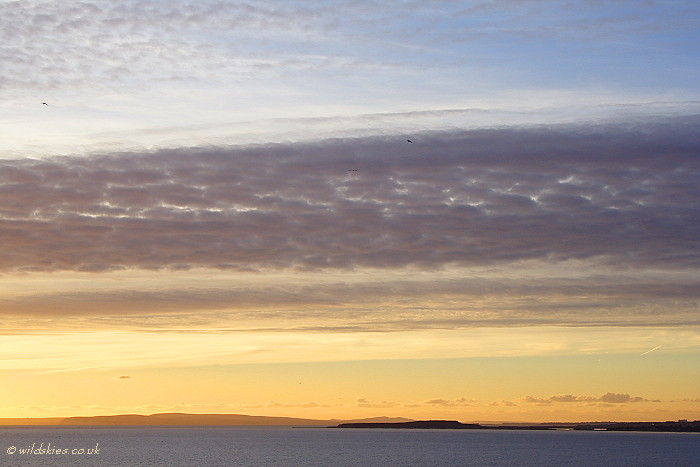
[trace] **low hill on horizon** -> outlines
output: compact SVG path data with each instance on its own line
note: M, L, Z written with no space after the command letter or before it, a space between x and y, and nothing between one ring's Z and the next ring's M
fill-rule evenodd
M334 419L313 419L286 417L257 416L238 414L201 414L179 413L158 413L149 415L129 414L98 416L55 417L51 418L0 418L0 426L124 426L333 426L343 423L392 423L412 421L411 419L400 417L378 417L348 420Z

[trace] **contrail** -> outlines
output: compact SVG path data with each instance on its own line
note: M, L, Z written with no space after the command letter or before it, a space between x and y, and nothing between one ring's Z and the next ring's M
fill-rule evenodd
M639 355L641 356L645 355L654 351L662 347L662 345L657 346Z

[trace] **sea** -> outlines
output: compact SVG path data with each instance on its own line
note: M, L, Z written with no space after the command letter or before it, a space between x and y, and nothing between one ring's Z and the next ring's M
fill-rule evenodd
M673 433L574 431L350 429L303 427L0 427L0 466L234 466L368 466L507 466L511 467L546 466L700 466L700 433Z

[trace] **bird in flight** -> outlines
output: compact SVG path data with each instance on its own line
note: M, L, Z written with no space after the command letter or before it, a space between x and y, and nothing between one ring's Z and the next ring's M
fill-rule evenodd
M348 169L349 172L358 172L358 170L356 169Z
M407 139L408 144L409 143L414 143L409 139Z
M42 102L43 105L47 105L47 106L49 105L45 102Z

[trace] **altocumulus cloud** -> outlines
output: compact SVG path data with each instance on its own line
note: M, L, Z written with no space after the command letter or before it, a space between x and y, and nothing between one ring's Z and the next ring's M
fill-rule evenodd
M117 3L97 0L76 2L25 0L21 2L0 2L0 14L5 20L0 27L0 57L5 65L0 72L4 92L35 86L51 89L75 86L101 91L155 85L178 80L238 83L251 77L273 75L287 78L284 71L304 69L336 69L344 71L351 65L355 74L360 66L386 67L413 61L438 47L449 52L461 43L477 43L485 47L484 38L582 40L589 45L592 37L650 40L659 43L658 30L670 32L695 28L692 4L674 5L625 1L630 7L622 7L613 15L600 16L599 5L570 0L558 2L503 2L479 1L452 5L436 0L402 4L398 15L396 5L362 1L342 2L342 6L305 1L270 0L265 3L206 0L124 0ZM599 18L595 23L586 19L592 14ZM41 73L37 72L37 63L41 63Z
M521 400L528 403L533 403L543 405L548 405L554 403L594 403L599 402L611 404L622 404L640 402L661 402L658 400L651 400L638 396L632 396L628 394L621 394L609 392L599 397L585 396L578 396L570 394L554 396L547 398L537 398L530 396L526 396Z
M210 35L200 34L201 29L241 39L256 31L265 34L270 40L303 41L323 30L325 22L319 8L313 16L302 6L285 2L274 5L254 5L245 3L178 0L174 1L140 1L126 0L117 4L101 1L90 1L75 3L36 1L0 3L0 12L7 21L0 28L0 36L6 44L0 48L0 57L9 65L0 72L0 77L10 88L35 85L51 89L78 86L90 89L116 87L124 89L178 79L203 80L211 78L214 72L219 79L240 79L261 69L279 65L281 60L261 50L246 54L232 52L230 45L212 43ZM42 73L37 73L34 64L42 62ZM312 66L296 55L290 59ZM249 49L253 41L246 40L245 44ZM182 67L186 61L190 66Z
M473 399L467 399L463 397L450 400L442 399L434 399L422 402L424 405L431 406L445 407L464 406L473 406L476 401Z
M0 239L7 247L0 261L1 271L105 271L128 268L158 269L217 268L252 270L264 268L333 269L416 267L430 269L451 265L478 266L512 263L521 260L565 261L571 259L591 259L622 267L676 269L697 268L700 263L700 135L697 116L629 125L541 127L426 133L409 146L402 137L375 137L244 147L179 148L152 152L0 161Z

